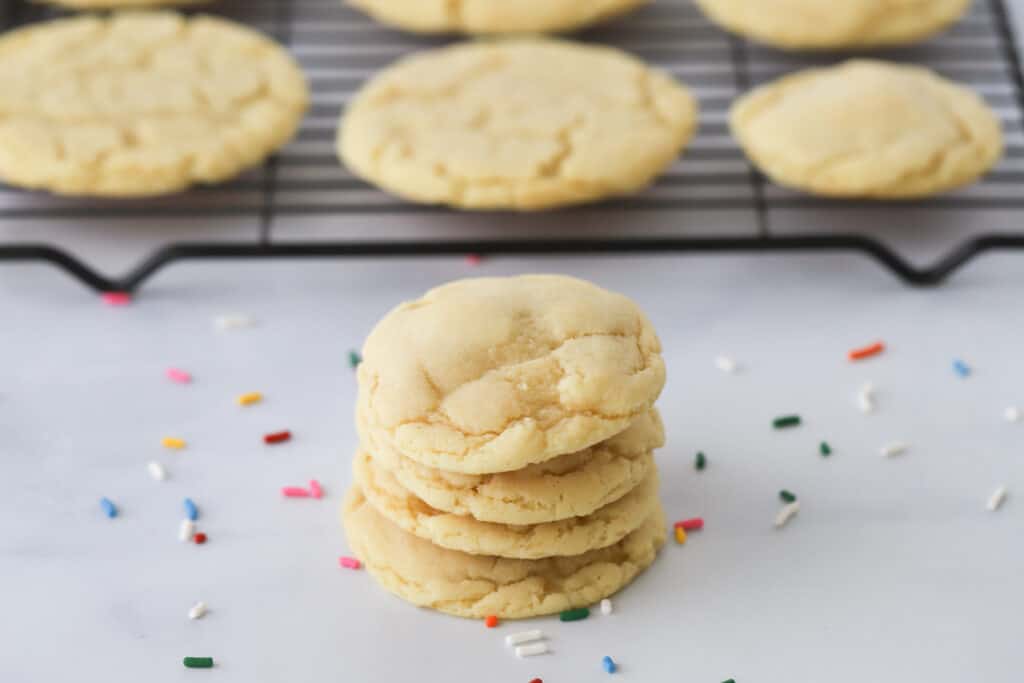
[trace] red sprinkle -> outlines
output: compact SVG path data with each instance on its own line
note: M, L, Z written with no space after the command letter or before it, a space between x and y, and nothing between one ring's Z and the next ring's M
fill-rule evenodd
M339 565L343 568L356 570L360 569L361 565L360 561L356 558L347 556L343 556L339 558Z
M320 484L317 480L313 479L309 481L309 491L312 497L318 499L322 498L323 494L322 488Z
M281 489L281 492L284 497L291 498L306 498L311 496L311 493L307 490L301 487L291 486L286 486Z
M861 360L881 353L885 348L884 342L877 342L871 345L851 350L848 353L848 359L851 361Z
M267 434L263 437L265 444L273 444L285 442L291 440L291 432L287 430Z
M468 254L465 258L466 264L472 266L478 266L482 263L483 259L482 255L478 254Z
M538 678L535 678L531 680L530 683L543 683L542 679Z
M207 534L200 532L193 535L193 541L197 544L204 544L207 540Z
M101 296L102 301L109 306L125 306L131 303L132 299L130 294L126 292L104 292Z
M497 615L490 615L485 618L485 624L487 628L493 628L497 626L499 622Z
M701 518L694 518L675 522L674 528L681 528L686 531L701 530L704 525L704 520Z

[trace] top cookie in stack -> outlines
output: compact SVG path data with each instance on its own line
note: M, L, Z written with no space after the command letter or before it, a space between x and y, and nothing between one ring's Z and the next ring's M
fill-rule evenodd
M382 320L367 339L359 372L357 423L362 446L355 460L356 485L347 500L343 517L351 546L381 584L407 600L463 616L525 617L587 605L621 588L652 562L665 537L652 453L664 440L662 424L653 404L666 379L659 341L647 317L627 298L573 278L556 276L468 279L434 289L418 300L400 305Z

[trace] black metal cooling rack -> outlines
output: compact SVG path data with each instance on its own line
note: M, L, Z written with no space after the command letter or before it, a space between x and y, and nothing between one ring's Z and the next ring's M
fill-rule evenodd
M979 0L966 17L947 33L921 45L877 53L887 58L925 64L978 90L1001 115L1007 140L1005 160L976 186L925 202L898 203L900 211L953 211L976 217L981 230L967 235L933 263L918 267L874 234L832 229L833 219L855 212L866 221L894 205L830 201L794 193L773 185L751 167L729 136L725 118L732 99L749 87L803 66L837 61L849 55L791 56L731 38L709 24L687 0L662 0L618 21L580 34L579 39L617 45L686 81L702 102L702 128L683 157L649 190L630 198L536 216L461 213L407 204L380 192L347 173L334 158L333 138L339 111L366 77L408 51L439 45L447 39L407 36L380 26L335 0L224 0L208 8L272 34L295 52L311 80L313 108L294 142L261 167L230 183L154 200L100 201L57 197L0 186L0 237L6 222L56 221L72 232L77 220L214 220L227 217L252 218L259 226L252 241L174 243L158 248L121 277L107 277L58 245L32 243L0 244L0 262L50 262L97 291L133 291L164 266L183 260L455 255L634 254L859 250L911 285L937 285L976 256L992 250L1024 249L1024 233L990 229L983 217L997 211L1014 230L1024 211L1024 79L1015 34L1003 0ZM0 26L10 28L52 17L56 11L43 5L19 0L0 4ZM739 231L694 235L692 217L702 222L721 215L746 227ZM387 235L383 224L405 226L398 237ZM495 234L494 226L507 223L514 227ZM463 226L455 232L443 229L454 222Z

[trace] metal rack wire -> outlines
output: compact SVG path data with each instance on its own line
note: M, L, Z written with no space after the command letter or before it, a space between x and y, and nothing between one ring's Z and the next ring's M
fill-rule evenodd
M889 205L822 200L774 186L751 167L729 136L725 119L732 99L749 87L810 64L833 62L848 55L791 56L730 37L709 24L687 0L663 0L619 21L581 34L579 39L616 45L677 76L694 90L702 104L701 130L682 158L650 189L633 197L540 215L470 214L408 204L375 189L349 174L335 159L333 141L339 110L367 77L406 52L445 43L443 38L407 36L375 24L336 0L226 0L210 8L269 33L294 50L310 79L314 95L311 111L295 141L262 166L229 183L153 200L101 201L57 197L0 186L0 222L88 218L92 220L251 217L259 221L258 235L251 242L173 243L154 251L122 277L108 278L58 246L46 244L0 244L0 262L45 261L59 267L97 291L133 291L164 266L181 260L326 257L601 253L634 254L856 250L870 256L909 284L935 285L982 252L1024 248L1024 232L1009 234L991 230L967 236L933 264L919 268L876 236L836 232L825 223L788 231L773 224L780 216L805 214L829 218L853 212L872 212ZM884 51L885 58L925 64L978 90L1001 115L1008 144L1002 164L975 186L928 201L900 203L901 209L1018 213L1024 218L1024 76L1014 34L1003 0L979 0L962 22L942 36L921 45ZM0 26L9 28L51 17L56 11L39 4L16 0L0 11ZM744 227L737 231L694 235L693 222L720 215ZM310 223L326 229L330 239L307 239L301 227ZM402 226L392 235L387 226ZM509 226L495 233L497 223Z

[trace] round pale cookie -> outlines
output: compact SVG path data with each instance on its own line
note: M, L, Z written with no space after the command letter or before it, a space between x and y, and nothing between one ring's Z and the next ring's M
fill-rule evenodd
M664 429L656 408L640 416L625 430L607 440L580 451L563 455L515 471L482 475L462 474L425 466L386 447L373 451L374 464L386 468L400 484L431 507L457 515L467 515L481 521L521 525L536 524L587 515L619 499L638 485L654 467L653 450L664 444Z
M509 278L481 278L456 281L431 290L420 299L398 305L379 322L366 341L358 371L357 425L367 447L373 452L381 445L430 467L472 475L515 470L589 447L622 431L650 409L664 385L665 372L660 343L647 317L630 299L575 278L553 275L529 275Z
M412 603L462 617L481 618L492 614L505 619L527 618L593 604L623 588L653 562L666 537L664 514L659 504L655 513L637 529L616 544L576 556L526 560L467 554L438 547L399 528L374 509L356 486L346 496L342 511L343 524L350 547L381 587Z
M600 22L644 4L650 0L517 0L413 0L348 0L349 4L361 9L379 21L410 31L425 33L448 33L457 32L474 34L542 33L566 31Z
M14 185L74 195L141 196L177 192L194 183L212 183L225 180L258 163L292 137L307 106L308 93L304 78L294 60L273 41L241 25L211 17L186 18L174 12L121 12L108 17L86 16L38 24L0 36L0 179Z
M925 197L972 182L998 161L1002 152L1002 135L998 118L978 95L923 68L856 59L834 67L805 70L759 88L739 99L731 110L731 130L751 160L777 183L825 196L888 199Z
M957 21L967 10L972 0L782 0L696 0L698 5L710 19L730 31L763 43L786 49L833 49L905 44L916 42L940 31Z
M518 525L480 521L468 516L456 515L432 508L403 487L386 469L378 467L369 453L358 452L354 461L355 480L366 497L379 512L401 528L438 546L471 554L526 559L575 555L614 544L641 525L653 512L657 504L658 481L657 468L652 468L643 482L624 496L586 516L530 525Z
M697 120L697 102L683 86L617 49L535 38L462 44L413 55L382 71L360 91L345 112L339 131L338 152L347 167L366 180L410 201L472 209L533 210L585 202L642 189L674 161L694 132Z

